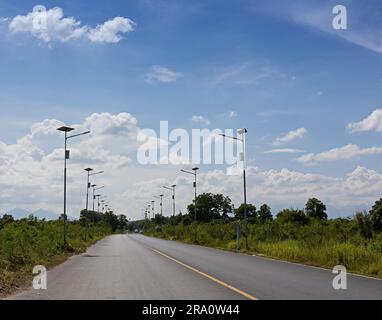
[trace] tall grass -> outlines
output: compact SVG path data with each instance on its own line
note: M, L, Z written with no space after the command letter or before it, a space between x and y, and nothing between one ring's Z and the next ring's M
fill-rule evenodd
M7 224L0 229L0 295L10 293L26 279L30 277L33 266L38 265L50 266L63 260L70 255L84 251L87 247L112 232L111 227L104 223L101 223L90 226L88 237L83 227L79 222L68 222L68 246L63 246L63 222L59 221L39 221L32 219L24 219Z
M354 221L339 219L325 222L313 221L306 225L295 223L284 224L279 221L272 221L265 224L249 224L248 250L242 251L254 254L259 254L274 258L311 265L332 268L337 265L344 265L348 271L382 278L382 234L375 234L372 239L364 239L360 234ZM229 250L236 250L236 234L235 223L217 220L207 224L177 225L165 225L158 231L150 224L146 225L146 234L157 237ZM245 247L245 240L242 234L240 243L241 249Z

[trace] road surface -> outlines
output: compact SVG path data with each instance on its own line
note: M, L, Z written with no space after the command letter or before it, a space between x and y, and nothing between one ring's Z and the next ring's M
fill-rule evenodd
M68 300L87 299L170 300L196 299L200 300L283 299L366 299L377 300L382 299L382 280L353 275L348 275L348 290L334 290L332 284L334 276L330 271L306 266L192 245L146 237L142 235L114 235L106 238L89 248L86 253L72 258L48 272L48 290L38 291L31 289L16 295L11 299L63 299Z

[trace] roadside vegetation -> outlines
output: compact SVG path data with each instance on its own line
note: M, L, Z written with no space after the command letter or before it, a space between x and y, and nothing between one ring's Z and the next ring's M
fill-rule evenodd
M129 225L129 229L134 232L141 231L147 235L206 246L235 251L239 248L244 252L321 267L332 268L337 265L344 265L348 271L376 277L382 278L382 199L377 201L369 212L360 212L349 218L328 219L325 205L318 199L309 199L304 209L285 209L273 216L269 207L265 204L258 209L252 204L247 204L248 220L248 249L245 245L245 229L243 220L244 204L234 210L230 199L222 195L202 194L197 199L196 213L194 204L188 205L188 213L184 215L180 214L174 217L166 218L157 215L155 219L138 221ZM240 239L237 243L238 224L240 228Z
M118 216L110 212L104 214L96 212L89 212L88 219L85 219L85 211L82 211L80 220L76 221L68 221L68 231L67 246L63 242L63 222L62 217L55 221L51 221L39 220L33 216L19 220L14 220L12 216L5 214L0 220L0 296L4 296L13 292L32 278L32 270L35 265L45 265L47 268L63 261L71 255L80 253L85 251L87 247L91 245L107 235L125 230L127 226L127 220L125 216Z

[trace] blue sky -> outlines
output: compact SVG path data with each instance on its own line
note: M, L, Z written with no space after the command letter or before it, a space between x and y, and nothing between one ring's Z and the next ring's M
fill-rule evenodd
M68 124L83 123L84 119L94 113L108 112L115 115L125 111L131 114L139 121L139 127L158 129L160 120L168 120L172 128L180 127L190 129L198 125L190 120L196 115L208 119L210 128L249 128L248 149L250 164L266 171L287 169L295 172L342 178L360 166L377 173L382 172L381 154L355 156L345 160L322 161L308 166L295 159L307 153L317 154L352 144L361 148L380 147L381 133L377 129L351 133L347 127L349 123L359 122L381 107L382 93L382 5L377 1L340 1L348 8L349 30L335 30L331 28L332 9L339 1L294 1L293 5L280 1L156 1L146 0L105 2L101 1L46 1L42 2L14 0L0 2L0 17L9 19L0 23L0 140L9 146L30 132L32 125L48 118L56 119ZM94 27L117 16L129 18L136 23L134 30L124 33L122 39L116 43L97 43L84 39L45 42L26 32L12 32L8 25L16 15L27 15L37 3L49 8L58 7L62 9L65 17L73 17L83 25ZM175 73L174 81L147 81L147 75L156 65ZM306 134L280 146L272 145L275 139L299 128L305 128ZM300 153L264 153L274 148L297 149L304 151ZM362 196L357 207L361 208L369 202ZM290 202L284 206L297 206L302 204ZM228 112L234 112L236 117L227 117Z

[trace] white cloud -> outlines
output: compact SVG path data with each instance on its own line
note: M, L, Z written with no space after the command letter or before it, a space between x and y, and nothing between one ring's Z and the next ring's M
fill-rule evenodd
M234 111L230 111L226 113L225 112L224 116L230 119L236 118L237 117L237 113Z
M64 42L84 36L87 32L87 27L81 26L81 22L77 21L72 17L64 18L64 14L62 8L55 7L44 12L42 11L34 11L30 12L26 15L18 15L11 20L9 27L12 32L25 33L29 33L39 39L46 43L54 41Z
M376 109L367 117L359 122L349 123L348 128L351 132L372 131L376 131L381 132L382 130L382 109Z
M186 206L192 201L192 177L182 174L171 165L153 166L141 166L136 163L136 153L140 143L136 140L139 132L138 120L131 114L125 112L120 114L100 113L92 114L79 124L67 124L76 128L77 133L89 128L93 134L69 140L68 147L71 152L71 158L68 162L68 214L78 217L79 211L85 205L86 177L83 168L90 166L97 170L105 170L104 174L94 177L91 182L106 186L102 193L106 195L118 213L125 213L131 218L142 218L147 198L161 191L166 195L164 201L164 215L172 215L171 194L162 189L163 185L177 184L177 211L185 211ZM0 141L0 210L1 214L17 206L32 211L41 208L58 213L62 212L63 135L55 129L63 124L60 120L47 119L33 125L29 133L10 144ZM343 214L352 215L356 208L367 210L380 195L382 188L382 174L363 167L358 167L343 177L337 177L293 171L286 168L279 170L263 170L257 167L249 166L248 171L248 201L257 205L268 203L276 214L279 209L286 207L302 207L309 197L315 196ZM242 176L228 176L224 170L211 170L206 166L201 168L198 178L198 193L207 192L222 193L231 197L237 207L242 201Z
M339 148L335 148L328 151L316 154L312 153L307 154L298 158L296 160L305 165L313 165L319 162L332 161L347 160L357 158L364 156L376 154L382 154L382 147L377 147L361 148L358 146L353 144L349 144Z
M295 130L292 130L283 136L279 137L278 138L274 140L273 145L282 145L290 142L296 139L300 139L304 137L307 133L307 130L304 128L299 128Z
M104 24L98 26L94 29L89 30L88 36L91 41L97 43L118 43L122 38L121 34L133 31L136 24L131 20L127 18L121 17L115 17L115 18L105 22Z
M264 80L269 79L276 79L285 78L285 74L284 74L272 66L266 65L257 65L252 62L247 62L242 64L225 67L218 71L216 75L213 78L211 82L212 85L229 85L240 86L255 85Z
M145 76L146 82L152 83L150 82L157 82L168 83L173 82L177 80L182 76L181 73L179 73L162 66L153 66L146 74L146 78Z
M332 217L340 213L347 216L353 215L356 210L369 209L376 199L380 198L380 191L382 187L382 175L375 171L362 167L358 167L346 175L340 178L316 174L297 172L284 168L280 170L262 170L256 167L248 167L248 182L247 186L248 202L253 203L257 206L267 202L272 208L274 213L283 208L290 207L303 208L309 197L318 197L330 208L329 213ZM166 179L162 177L139 182L135 185L134 190L125 194L129 199L134 199L140 204L139 209L144 207L148 199L144 196L160 190L163 185L177 184L177 211L185 212L186 207L193 200L192 187L192 177L173 175ZM198 192L223 193L232 199L236 207L242 203L242 176L229 176L222 170L214 170L205 172L201 171L198 176ZM169 216L172 212L170 195L166 195L164 202L164 213ZM138 217L142 217L141 209Z
M211 122L206 118L200 115L194 115L191 120L193 121L191 122L198 124L207 125L207 126L211 124Z
M29 210L35 210L40 208L52 210L57 213L61 212L62 193L63 135L55 129L63 125L59 120L47 119L32 126L30 133L20 138L13 144L0 143L0 187L3 191L0 196L1 212L17 207L24 207ZM71 158L68 163L68 199L69 211L72 216L77 216L83 205L83 169L89 165L106 172L104 178L110 188L111 193L116 190L112 180L119 181L118 173L122 171L133 162L137 145L136 134L139 130L136 119L127 113L121 113L117 115L112 115L108 113L90 115L82 124L76 124L70 125L79 131L87 129L91 130L93 134L68 140L68 147L71 152ZM120 181L122 187L124 182Z
M118 43L122 38L121 34L129 32L134 29L135 23L130 19L121 17L117 17L106 22L94 28L82 24L73 17L65 17L62 8L56 7L46 10L34 10L24 15L15 16L9 23L9 29L15 33L28 33L45 43L61 42L65 43L75 39L86 38L95 43Z
M289 148L280 148L276 149L272 149L264 152L265 153L301 153L305 152L304 150Z

